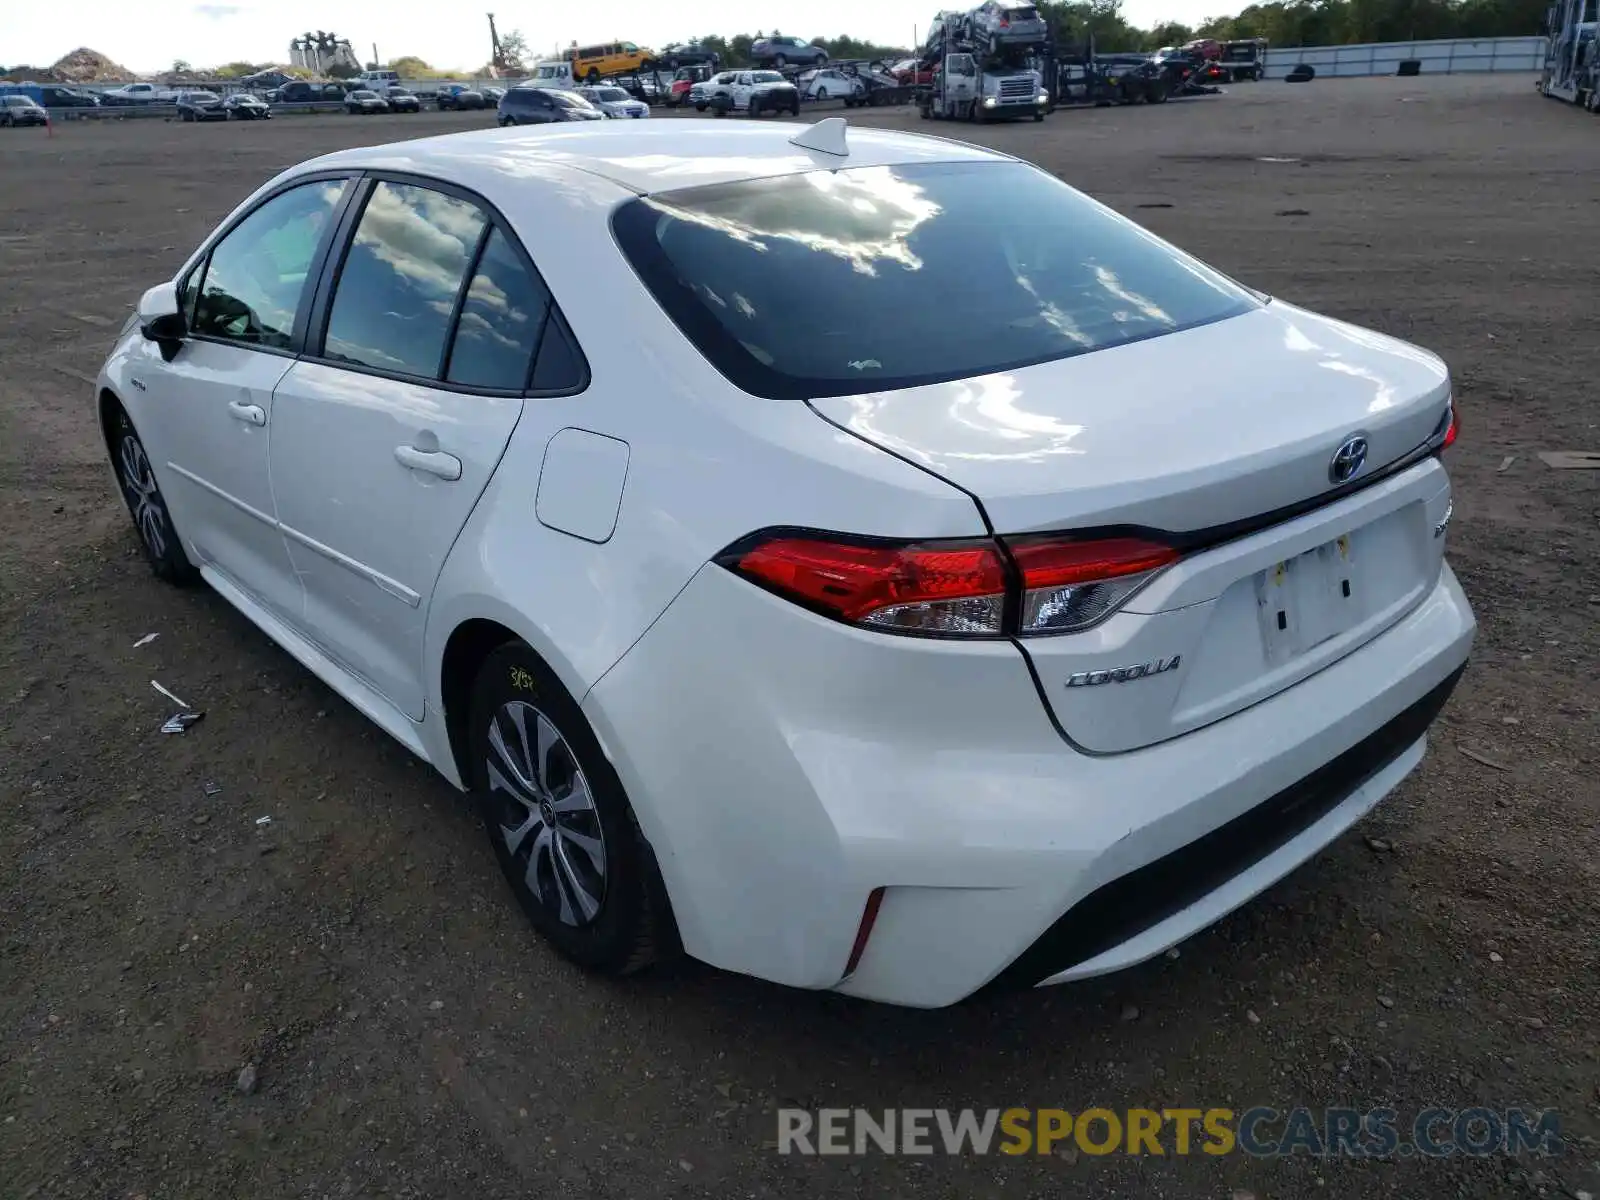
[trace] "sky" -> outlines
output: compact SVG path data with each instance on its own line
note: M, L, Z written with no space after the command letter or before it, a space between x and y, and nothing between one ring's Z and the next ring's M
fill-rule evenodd
M475 68L489 60L490 45L486 12L493 8L501 34L519 29L538 54L567 44L616 39L657 46L695 36L776 30L805 37L849 35L889 45L908 45L941 6L937 0L763 0L731 5L722 0L609 0L605 3L557 5L490 0L482 10L462 11L433 0L214 0L202 4L178 0L79 0L63 4L0 0L0 66L47 65L79 46L87 46L140 73L166 70L179 58L201 68L233 61L287 61L289 41L304 32L326 29L350 40L363 61L370 59L374 42L383 61L414 54L438 68ZM1240 7L1222 0L1124 0L1124 17L1143 27L1170 19L1190 23Z

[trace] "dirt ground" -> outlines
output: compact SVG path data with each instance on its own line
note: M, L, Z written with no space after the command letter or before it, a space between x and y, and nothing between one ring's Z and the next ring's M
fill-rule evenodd
M488 124L484 114L283 119L255 127L85 122L0 135L0 615L0 1193L7 1197L638 1196L1570 1196L1600 1192L1600 798L1594 780L1600 753L1600 472L1548 468L1539 450L1600 450L1600 120L1538 97L1522 76L1241 85L1227 95L1154 108L1060 112L1042 126L932 128L1027 156L1254 286L1431 347L1453 364L1462 416L1450 554L1482 622L1473 666L1437 727L1425 765L1362 826L1270 892L1166 959L1090 984L995 998L940 1012L908 1012L782 989L690 965L620 986L585 977L554 958L523 924L461 799L208 592L172 593L149 576L113 489L91 413L91 377L136 295L169 273L235 202L279 167L340 146ZM1564 1156L1367 1162L1194 1155L811 1159L776 1155L777 1106L1252 1107L1555 1108L1568 1142ZM170 709L152 678L207 711L186 737L157 735ZM1192 386L1256 387L1246 361ZM926 130L912 115L875 113L863 119Z

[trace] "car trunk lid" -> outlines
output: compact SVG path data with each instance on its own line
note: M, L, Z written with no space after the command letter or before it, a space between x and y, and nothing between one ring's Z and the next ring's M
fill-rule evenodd
M1363 487L1425 446L1448 411L1449 375L1440 360L1406 344L1277 302L1213 324L1014 371L886 393L816 399L811 405L824 418L960 487L975 498L1001 538L1042 532L1086 538L1130 533L1175 545L1184 555L1102 622L1084 631L1022 639L1048 705L1070 738L1088 750L1129 751L1200 727L1275 693L1366 643L1420 602L1437 578L1449 495L1444 473L1431 461ZM1213 379L1196 363L1249 363L1248 373Z

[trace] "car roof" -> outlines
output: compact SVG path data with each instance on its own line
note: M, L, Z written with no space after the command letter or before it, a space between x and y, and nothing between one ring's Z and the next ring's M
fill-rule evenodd
M790 123L734 123L692 119L658 122L603 123L487 129L339 151L302 164L308 169L384 169L433 175L492 196L520 169L567 167L600 176L640 195L691 186L799 173L819 168L889 166L926 162L1012 161L1012 155L943 138L880 128L850 127L847 132L848 158L842 159L794 146L790 140L806 127Z

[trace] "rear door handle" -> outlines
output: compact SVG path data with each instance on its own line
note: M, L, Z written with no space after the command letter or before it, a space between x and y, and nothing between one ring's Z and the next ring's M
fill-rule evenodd
M448 481L460 480L462 473L462 462L454 456L440 451L421 450L409 445L402 445L395 448L394 454L397 461L405 467L431 474Z
M228 403L228 409L231 415L236 419L258 427L263 427L267 422L266 414L263 408L257 405L236 401Z

